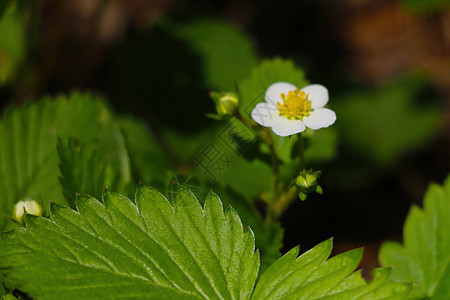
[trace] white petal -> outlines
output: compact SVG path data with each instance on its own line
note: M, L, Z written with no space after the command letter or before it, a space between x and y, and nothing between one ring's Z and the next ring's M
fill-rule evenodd
M309 94L308 99L310 102L311 100L311 106L313 109L322 107L326 105L329 99L329 96L327 88L322 85L318 84L313 84L306 86L300 90L308 94Z
M281 97L282 92L286 95L287 95L289 91L293 91L298 88L292 84L284 82L278 82L269 86L265 94L265 100L270 103L271 103L276 106L278 102L283 103L283 101Z
M281 118L284 118L282 117L281 117L277 108L271 104L266 102L261 102L263 103L258 103L252 111L251 113L251 117L252 117L254 121L261 125L266 127L270 127Z
M309 116L303 118L303 121L307 127L315 130L316 129L327 127L333 124L336 120L336 116L335 112L327 108L317 108L319 109L314 109L310 114Z
M275 134L276 134L283 137L291 135L296 134L305 130L305 124L300 120L290 120L286 118L282 117L280 118L282 118L271 127Z

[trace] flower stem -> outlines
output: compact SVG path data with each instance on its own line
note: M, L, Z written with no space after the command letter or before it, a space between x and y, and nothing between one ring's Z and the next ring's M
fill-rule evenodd
M272 202L276 204L278 196L279 176L279 164L278 159L272 142L269 146L268 144L270 151L271 155L271 159L273 170L273 200Z
M298 187L294 186L290 188L277 199L275 201L271 207L270 206L271 212L271 216L273 220L277 219L295 198L298 193ZM299 165L298 169L294 175L296 176L298 172L299 172L305 169L305 150L304 139L301 132L297 136L297 144L299 156Z
M279 217L283 212L295 198L298 194L298 188L295 186L289 188L289 190L280 197L280 200L273 206L273 210L275 217L275 219Z
M297 136L297 143L299 154L299 171L302 171L304 168L305 170L305 154L304 156L305 149L304 140L302 134L302 132L299 132Z
M280 175L279 168L280 170L279 162L273 142L273 138L270 129L266 128L262 129L256 128L249 122L237 111L236 117L246 126L250 129L254 130L261 140L268 146L270 153L273 172L273 190L272 199L267 201L267 210L265 220L266 223L273 223L276 219L278 215L275 209L276 203L278 202L280 195Z

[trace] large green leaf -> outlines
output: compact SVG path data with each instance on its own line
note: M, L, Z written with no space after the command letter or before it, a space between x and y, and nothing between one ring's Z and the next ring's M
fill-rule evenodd
M230 158L234 162L222 174L217 173L217 181L213 182L200 164L194 171L196 177L185 170L179 170L180 174L173 174L166 153L170 151L163 152L152 136L142 124L128 118L120 120L127 142L135 179L155 185L162 189L166 187L169 200L179 184L183 185L194 193L201 201L209 191L211 187L220 194L225 206L231 205L239 214L245 227L249 225L257 236L256 246L261 252L261 270L263 270L280 256L279 250L282 245L282 238L283 230L279 224L265 224L263 219L248 197L257 195L266 190L270 183L269 179L271 175L270 168L259 160L249 162L239 155L236 144L230 139L226 129L232 128L236 122L231 122L223 129L210 128L195 137L177 134L168 130L163 135L169 139L177 158L184 160L188 163L194 157L198 158L203 149L211 143ZM173 181L178 182L177 186L172 184L172 180L167 184L167 178L173 177ZM239 176L236 181L235 175ZM211 136L216 136L212 140ZM212 165L207 167L214 168Z
M280 257L280 250L282 246L283 230L280 223L266 223L258 210L256 209L254 204L239 192L235 191L228 187L217 186L214 190L221 195L221 199L225 207L230 206L238 212L244 226L250 226L256 237L255 247L260 250L261 256L260 273L264 271L271 264Z
M414 290L414 295L420 298L443 299L450 299L450 185L450 178L449 176L443 186L439 186L434 184L430 186L425 197L423 210L413 205L410 211L404 226L404 245L394 242L387 242L382 245L380 252L380 260L383 265L388 266L394 266L393 273L393 278L397 280L412 281L419 283Z
M207 197L203 208L193 194L182 187L174 196L171 203L153 188L140 186L136 193L135 203L124 196L105 190L102 203L93 197L82 195L77 198L77 211L56 204L51 205L50 219L28 215L24 217L25 227L0 234L0 271L19 289L39 299L106 299L113 298L140 299L144 298L181 299L264 299L317 299L326 296L331 299L379 299L385 297L397 298L405 296L411 285L388 282L389 269L376 269L374 281L368 284L362 279L359 272L352 273L361 259L362 249L357 249L326 260L331 251L332 244L331 240L326 241L297 258L299 248L295 248L272 264L263 274L255 287L259 265L259 253L255 252L253 231L244 228L237 213L231 208L224 211L220 200L212 191Z
M409 292L411 285L402 283L392 283L388 281L390 269L375 269L373 273L374 279L371 283L367 283L361 276L360 272L353 272L358 265L362 255L362 249L357 249L343 253L326 261L332 249L332 240L330 239L316 246L297 258L299 247L294 248L278 260L265 271L257 283L251 299L387 299L403 299Z
M97 150L96 144L88 144L78 145L74 139L69 139L67 143L60 140L57 148L60 161L60 167L61 173L60 182L67 201L71 207L75 207L75 195L80 192L89 194L99 198L102 193L102 186L107 186L112 189L117 189L118 181L120 177L120 172L114 172L111 166Z
M187 191L177 193L172 204L154 189L141 186L136 193L136 205L124 196L106 191L101 202L89 196L77 197L77 211L54 204L51 208L50 220L41 217L27 216L25 222L27 227L4 233L0 237L0 269L4 270L9 279L17 282L19 287L31 295L42 299L119 298L135 299L150 298L172 299L176 298L191 299L206 298L245 299L250 297L257 275L259 264L259 254L254 251L254 237L251 230L244 229L238 216L233 209L223 210L222 203L214 193L209 194L202 209L194 195Z
M118 127L112 123L112 116L102 101L89 94L72 93L69 97L60 96L55 99L46 98L39 102L31 102L21 107L12 107L8 109L0 121L0 195L0 229L4 228L12 211L14 204L27 197L43 200L48 209L48 200L63 204L67 203L59 186L58 178L60 174L58 163L57 142L59 137L63 139L74 138L80 143L95 143L101 152L120 172L124 182L129 180L128 160L124 142Z

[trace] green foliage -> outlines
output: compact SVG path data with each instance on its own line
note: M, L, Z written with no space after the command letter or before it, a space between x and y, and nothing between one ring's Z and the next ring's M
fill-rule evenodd
M419 0L403 0L402 2L405 7L411 11L417 13L429 14L442 12L446 10L446 9L450 7L450 1L448 0L429 0L425 1Z
M332 243L329 239L297 258L298 248L294 249L279 259L266 270L254 288L259 268L259 253L254 251L254 237L252 231L244 228L237 213L231 208L224 211L221 200L213 193L208 194L203 208L193 194L181 187L171 203L154 189L142 186L137 189L135 203L124 196L105 190L102 203L93 197L81 195L77 199L77 211L55 204L51 205L50 219L28 215L24 217L26 227L0 234L0 270L23 291L41 299L117 298L208 299L214 298L233 299L281 299L300 298L315 299L327 296L331 299L364 299L399 298L405 296L410 286L406 284L388 282L389 269L379 269L375 271L375 280L369 284L362 279L359 272L353 273L362 255L362 250L358 249L327 259L331 251Z
M230 167L228 171L224 172L223 176L219 179L221 183L231 186L235 190L248 197L253 197L257 196L262 192L270 188L272 171L269 165L259 160L255 160L251 162L241 158Z
M418 283L414 290L414 295L419 298L424 299L450 299L450 193L450 178L449 176L443 186L439 186L434 184L430 186L425 197L423 210L413 205L410 211L404 226L404 245L394 242L388 242L384 243L380 251L380 260L383 265L388 266L394 266L392 274L395 280L416 282Z
M3 16L3 15L7 9L13 1L14 0L5 0L0 2L0 20Z
M0 5L0 85L1 85L9 81L15 74L16 70L24 55L25 49L25 15L19 11L18 6L14 1L3 1Z
M265 222L253 203L241 193L230 188L217 185L214 189L217 193L221 195L221 199L225 207L230 206L238 212L244 226L250 226L256 237L256 248L260 250L261 257L260 273L264 271L267 267L280 257L280 250L282 246L283 230L279 222L267 223Z
M265 224L260 214L251 201L249 197L255 197L270 187L271 170L267 164L259 160L249 162L235 152L236 145L226 135L222 135L224 131L223 124L218 128L208 128L194 136L181 135L174 131L166 130L163 135L167 140L169 149L162 150L149 135L145 127L141 124L131 119L121 119L121 126L127 141L133 172L136 179L168 190L167 197L171 199L179 184L183 185L194 193L199 199L203 199L211 187L220 193L225 206L231 205L239 214L245 226L250 226L257 236L256 247L261 250L261 270L263 270L280 256L279 250L282 245L283 231L279 223ZM168 160L166 153L173 152L172 156L183 162L183 165L189 165L194 157L198 156L203 148L211 142L231 157L234 162L221 174L217 174L217 181L213 181L205 172L205 170L198 166L191 172L197 176L194 176L184 169L179 170L181 174L188 172L190 176L174 175L172 165ZM227 145L219 141L218 134L226 139ZM167 184L167 179L172 176L177 185L173 185L172 180ZM247 139L255 136L243 134ZM231 145L234 150L229 149Z
M256 54L252 44L242 31L229 24L223 22L210 20L206 21L197 21L177 26L174 29L176 35L186 41L194 51L202 57L203 61L203 71L207 86L211 89L229 91L234 89L235 83L245 78L256 64Z
M57 148L60 161L60 167L61 173L60 182L67 201L71 207L75 207L75 195L80 192L90 194L97 198L101 197L102 186L107 186L115 190L117 184L115 184L120 174L112 174L111 166L106 161L102 160L103 156L93 147L87 144L77 145L74 139L69 139L67 143L59 140Z
M7 292L6 288L2 282L0 282L0 296L2 297L8 293L8 290Z
M50 220L27 215L26 222L27 228L1 234L0 269L6 270L8 277L33 296L44 299L117 298L133 298L192 299L207 298L248 299L256 279L259 263L259 255L254 250L254 238L251 230L245 230L234 209L224 211L220 199L214 194L209 194L203 209L193 195L187 191L178 193L172 204L155 190L141 186L136 193L136 205L124 196L106 191L103 197L103 203L89 196L77 197L77 211L54 204L51 208Z
M423 145L432 138L440 123L441 115L435 106L429 105L431 99L423 98L421 93L425 86L423 80L407 78L395 83L385 86L378 90L350 94L335 106L338 117L338 122L347 145L353 148L355 153L368 157L375 165L386 165L395 161L404 153ZM420 106L414 103L418 101Z
M324 163L334 158L336 154L338 141L338 131L333 127L331 128L327 128L315 131L313 130L309 130L302 134L306 144L305 155L305 161L312 165ZM273 138L277 155L282 162L289 165L290 171L298 165L298 149L297 145L298 137L297 135L292 136L288 139L273 134ZM264 145L261 146L261 151L268 154L270 153L269 149ZM291 176L292 174L287 175Z
M386 268L374 270L374 280L370 283L366 283L359 272L353 272L358 265L362 255L362 249L355 249L326 260L332 251L332 240L328 239L297 258L299 247L294 248L278 260L266 270L259 280L252 295L252 299L386 299L401 299L409 293L411 285L400 283L392 283L388 281L390 270Z
M0 281L0 294L1 300L13 300L17 299L11 292L11 291L5 284ZM21 297L20 299L22 299Z
M6 111L0 122L0 193L2 197L0 201L0 229L4 229L12 212L14 204L28 197L43 200L44 205L48 208L48 200L63 204L67 203L61 189L58 188L59 184L60 171L58 165L57 143L59 138L65 140L72 138L80 143L91 143L98 149L103 161L107 161L120 171L120 191L130 179L129 174L128 157L123 138L119 129L113 122L112 116L102 101L88 94L73 93L69 97L59 96L54 100L46 98L39 102L29 103L20 108L12 107ZM63 159L62 167L64 171L63 178L68 175L69 161ZM82 178L76 179L88 182L89 178ZM79 162L83 158L74 159L73 163ZM71 183L75 187L80 188L79 184ZM74 191L69 189L66 193L70 194Z
M168 156L156 141L156 140L144 124L130 117L129 117L119 119L119 124L126 141L126 148L128 149L133 177L146 183L146 184L159 182L160 183L166 183L171 165Z
M305 152L305 160L309 163L307 164L323 163L333 159L336 155L338 143L338 132L336 127L325 128L315 131L306 132L305 137L307 146Z

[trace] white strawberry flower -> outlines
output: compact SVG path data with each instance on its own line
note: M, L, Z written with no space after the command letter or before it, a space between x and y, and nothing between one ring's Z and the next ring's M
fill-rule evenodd
M328 91L323 85L317 84L312 84L299 89L292 84L284 82L278 82L269 86L265 94L265 101L256 105L251 114L254 121L265 127L271 127L275 134L282 136L288 136L302 132L307 127L314 130L327 127L333 124L336 120L336 115L334 111L324 107L327 103L329 98Z

